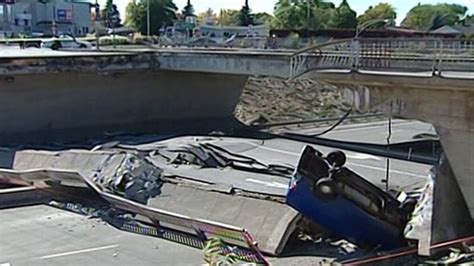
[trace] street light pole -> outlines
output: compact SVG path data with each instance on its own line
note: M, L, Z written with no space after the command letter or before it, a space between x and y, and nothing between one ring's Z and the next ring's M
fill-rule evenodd
M150 0L147 0L147 38L149 38L150 34Z
M375 19L364 22L360 25L357 25L356 29L356 33L354 39L351 46L353 60L353 67L356 68L359 66L359 56L360 46L359 37L361 33L370 27L378 23L382 23L382 21L385 25L388 21L387 19Z

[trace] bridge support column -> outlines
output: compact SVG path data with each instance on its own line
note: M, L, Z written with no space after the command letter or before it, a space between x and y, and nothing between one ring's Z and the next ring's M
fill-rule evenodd
M432 244L467 235L473 233L474 200L474 93L468 90L463 90L443 88L414 88L385 86L370 88L370 97L372 106L393 116L420 120L428 122L434 125L439 136L447 159L436 166L436 173L430 241Z

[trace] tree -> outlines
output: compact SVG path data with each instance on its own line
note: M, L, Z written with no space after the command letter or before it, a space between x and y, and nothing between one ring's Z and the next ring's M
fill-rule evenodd
M263 12L259 12L254 15L254 21L256 25L259 25L264 24L269 25L271 22L273 18L273 16L267 13Z
M147 31L147 5L148 1L150 5L150 32L153 34L159 34L159 29L165 26L170 26L176 18L176 12L178 9L172 0L137 0L133 0L126 6L126 24L133 27L138 30L144 35Z
M191 4L191 0L188 0L187 3L187 4L183 9L182 14L184 18L188 16L194 16L195 11L193 5Z
M272 26L275 28L284 29L299 29L304 27L305 23L304 24L305 18L305 10L302 6L302 1L298 0L279 0L276 4L274 9L274 13L275 17L272 22Z
M113 28L120 27L121 25L121 21L120 14L116 5L114 3L113 5L113 0L107 0L104 8L101 12L101 16L103 25L108 28Z
M249 6L248 1L249 0L245 0L245 4L244 5L239 12L238 17L238 19L240 26L244 26L253 25L254 23L254 17Z
M319 29L326 28L328 25L331 17L335 11L335 7L333 3L322 0L280 0L275 4L274 12L275 16L272 22L272 26L276 28L297 29L304 29L308 28L313 29ZM310 13L309 15L310 19L308 22L308 1L310 1Z
M461 5L455 4L449 4L444 3L440 4L433 5L429 4L419 4L410 10L405 18L402 23L403 26L410 28L422 30L430 30L446 25L454 25L460 22L464 17L467 11L467 7Z
M198 19L199 23L205 24L212 25L217 21L217 17L213 10L210 8L204 12L198 14Z
M358 19L358 23L361 24L371 20L381 19L386 20L388 20L388 24L395 27L397 15L395 9L391 4L387 3L380 3L373 7L371 5L365 12L365 13L359 16Z
M239 12L238 10L226 9L221 9L218 17L217 18L217 24L221 26L235 26L239 24L238 17Z
M329 26L333 28L348 29L352 29L357 27L357 22L356 13L349 5L346 0L343 0L338 8L331 15L331 19L329 25Z

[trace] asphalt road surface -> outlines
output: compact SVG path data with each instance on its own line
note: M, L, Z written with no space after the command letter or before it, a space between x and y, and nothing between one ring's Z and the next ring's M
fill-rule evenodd
M43 205L13 208L0 210L0 265L42 265L199 265L203 263L201 250L196 249L164 240L121 231L101 221ZM391 160L391 186L400 188L407 187L415 188L423 185L429 170L430 166L395 160ZM385 175L385 158L347 151L348 166L378 186L383 186L381 180ZM276 139L265 141L265 145L246 150L248 155L263 156L271 151L274 156L293 161L297 159L304 144L295 145L294 141ZM331 133L332 137L343 140L363 140L370 136L382 138L385 133L386 125L383 121L369 124L345 126ZM322 257L327 257L327 253L321 252L313 252L311 256L300 256L274 259L269 259L276 265L308 265L320 262ZM401 140L430 129L429 125L416 123L411 121L397 121L395 131ZM245 143L235 144L248 147L257 145L253 140L249 140ZM332 148L318 147L324 153L329 152Z

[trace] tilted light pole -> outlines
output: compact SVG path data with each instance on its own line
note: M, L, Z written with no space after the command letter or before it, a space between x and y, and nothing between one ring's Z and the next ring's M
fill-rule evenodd
M380 23L384 23L384 24L388 23L389 20L387 19L374 19L367 21L363 23L362 24L357 26L356 31L355 39L358 39L359 35L364 31L370 27L376 24Z
M372 26L376 24L381 23L387 24L389 20L387 19L373 19L361 24L362 25L357 25L356 32L354 39L351 46L353 61L353 67L356 68L359 66L359 52L360 48L359 37L361 33Z

